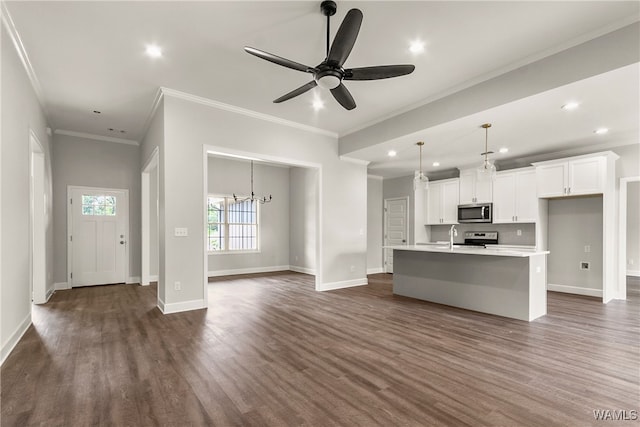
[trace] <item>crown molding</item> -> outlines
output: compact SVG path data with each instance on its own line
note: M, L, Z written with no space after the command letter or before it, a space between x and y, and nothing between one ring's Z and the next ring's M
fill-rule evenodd
M73 131L61 129L55 129L54 134L70 136L87 139L106 142L110 142L123 144L135 146L139 146L139 142L135 140L124 139L122 138L111 137L93 134Z
M141 140L144 140L148 131L152 121L163 98L163 89L161 86L156 92L154 99L146 119L143 126L141 136Z
M208 98L190 94L165 87L160 88L163 95L181 99L219 109L274 123L298 129L309 132L331 137L337 140L338 134L334 132L310 126L262 113L212 100Z
M47 107L42 89L31 62L9 11L6 4L3 0L0 4L0 13L2 21L14 45L16 52L22 63L40 105L42 109L47 122L50 122Z
M369 179L380 180L381 182L384 178L383 176L368 174L367 177Z
M356 164L361 165L367 166L372 162L366 160L358 159L346 156L339 156L340 160Z

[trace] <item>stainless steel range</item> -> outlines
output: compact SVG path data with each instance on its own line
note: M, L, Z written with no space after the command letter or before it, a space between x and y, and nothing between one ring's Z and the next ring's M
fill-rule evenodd
M471 231L469 232L465 232L464 237L465 237L464 241L461 245L469 246L473 246L484 247L488 244L498 244L498 231L482 232L475 232Z

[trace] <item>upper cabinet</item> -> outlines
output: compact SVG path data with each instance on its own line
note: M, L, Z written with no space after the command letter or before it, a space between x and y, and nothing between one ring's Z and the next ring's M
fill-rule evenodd
M457 224L457 210L459 194L459 179L450 179L440 181L430 182L427 197L426 210L427 208L426 225L451 224Z
M606 176L607 154L597 153L593 155L581 156L544 162L535 163L536 170L537 194L538 198L546 198L598 194L604 193Z
M491 203L493 199L493 194L492 182L489 180L478 180L476 170L474 169L460 170L460 178L459 203L462 204L485 203Z
M493 223L531 223L536 222L538 215L538 199L536 195L536 172L534 168L526 168L524 169L514 170L503 172L498 172L495 180L493 184Z

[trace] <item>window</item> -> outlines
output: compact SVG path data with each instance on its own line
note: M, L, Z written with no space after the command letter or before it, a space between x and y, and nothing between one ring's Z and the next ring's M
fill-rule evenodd
M116 196L94 195L82 195L82 215L109 216L116 216Z
M227 252L258 251L258 203L249 201L235 201L233 197L217 196L209 196L207 206L207 222L208 252Z

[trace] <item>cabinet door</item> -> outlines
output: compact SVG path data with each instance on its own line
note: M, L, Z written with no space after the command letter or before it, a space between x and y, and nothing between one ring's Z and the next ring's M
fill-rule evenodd
M494 189L493 196L493 223L510 223L515 221L515 216L516 180L516 173L505 173L503 174L498 174L493 184ZM535 196L535 188L534 190L534 198Z
M443 183L441 190L442 194L441 199L441 213L444 224L457 224L457 209L459 202L459 180L452 181Z
M459 186L459 204L469 204L474 203L475 193L475 182L476 178L474 170L460 171Z
M540 198L557 197L561 197L565 195L566 187L565 183L567 178L567 170L568 164L566 162L556 164L540 166L536 167L536 176L537 196Z
M536 174L535 170L528 170L515 173L515 210L516 222L524 222L529 223L536 222L538 217L538 198L536 192Z
M570 161L568 166L568 194L573 195L596 194L603 193L603 188L604 178L603 174L604 166L604 158L588 158Z
M493 200L493 181L489 179L485 180L481 180L475 179L475 203L491 203Z
M429 188L427 191L427 205L426 224L431 225L440 224L442 216L441 215L441 191L442 185L438 184L430 183Z

